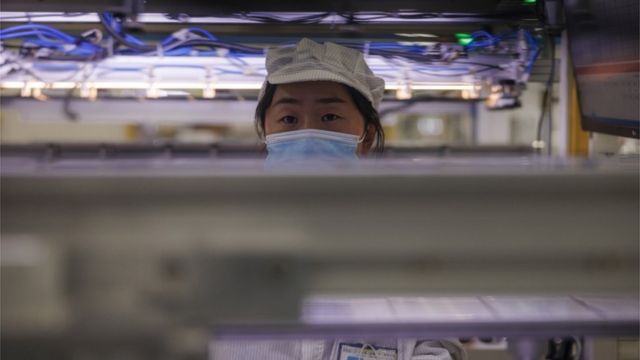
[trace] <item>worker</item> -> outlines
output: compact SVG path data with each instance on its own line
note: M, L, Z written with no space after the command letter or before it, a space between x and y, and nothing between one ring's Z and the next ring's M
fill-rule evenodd
M363 54L356 50L330 43L321 44L303 38L296 46L273 49L268 52L266 60L267 77L261 90L256 111L256 129L265 140L267 151L267 164L277 167L294 164L300 165L311 160L352 161L372 151L382 151L384 143L384 135L377 110L384 93L384 80L374 75L366 63ZM214 341L211 347L213 359L287 359L342 360L346 359L363 360L457 360L466 359L466 354L458 340L391 339L353 339L250 341Z
M267 77L260 92L256 112L256 128L266 144L268 165L288 164L293 165L313 160L355 160L372 151L382 151L384 144L384 135L377 109L383 96L385 83L383 79L373 74L359 51L330 43L320 44L308 39L303 39L294 47L285 47L273 49L268 52L266 60Z

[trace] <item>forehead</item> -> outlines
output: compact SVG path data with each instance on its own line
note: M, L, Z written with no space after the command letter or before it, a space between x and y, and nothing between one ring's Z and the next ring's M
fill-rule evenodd
M293 98L299 100L302 102L312 102L318 99L336 97L342 99L347 103L352 103L352 100L345 86L337 82L325 81L309 81L305 82L301 82L278 85L274 94L272 103L282 98Z

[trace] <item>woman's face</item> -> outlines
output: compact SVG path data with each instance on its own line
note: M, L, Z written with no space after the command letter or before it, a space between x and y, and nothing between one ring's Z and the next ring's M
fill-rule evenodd
M344 85L329 81L310 81L278 85L276 89L271 103L266 112L264 126L266 135L296 130L311 129L318 129L355 135L361 138L365 133L365 121ZM363 155L370 149L375 137L375 129L370 126L363 142L359 144L358 153Z

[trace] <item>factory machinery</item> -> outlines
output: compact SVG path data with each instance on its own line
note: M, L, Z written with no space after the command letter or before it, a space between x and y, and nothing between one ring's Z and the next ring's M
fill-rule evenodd
M246 11L218 5L167 8L135 1L127 6L74 5L69 8L95 12L35 13L10 11L20 9L46 9L47 2L35 4L8 1L3 4L2 31L0 29L2 89L4 97L16 96L40 98L72 96L94 100L98 97L140 97L153 98L191 95L195 98L211 99L216 97L243 96L255 97L265 76L264 55L266 47L292 44L305 35L320 40L332 41L364 51L373 72L385 79L388 97L402 100L445 94L450 97L484 101L492 108L518 107L518 98L530 77L551 28L542 26L543 8L535 1L481 1L474 4L458 1L448 7L430 2L420 2L402 10L385 2L338 3L329 11L317 2L309 10L284 3L274 7L280 11ZM247 9L270 9L263 4L248 4Z

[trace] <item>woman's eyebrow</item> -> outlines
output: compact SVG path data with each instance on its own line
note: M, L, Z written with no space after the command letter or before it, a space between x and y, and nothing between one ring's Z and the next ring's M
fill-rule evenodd
M320 98L315 100L316 103L324 104L341 103L346 103L348 102L343 99L339 97L338 97L333 96L333 97ZM301 100L291 97L283 97L274 102L271 106L275 106L281 104L301 104L302 102Z
M275 106L281 104L300 104L301 102L301 101L295 98L289 97L283 97L274 102L273 102L271 106Z
M346 101L338 97L329 97L327 98L321 98L316 100L317 103L325 104L338 103L346 103Z

